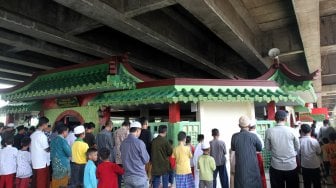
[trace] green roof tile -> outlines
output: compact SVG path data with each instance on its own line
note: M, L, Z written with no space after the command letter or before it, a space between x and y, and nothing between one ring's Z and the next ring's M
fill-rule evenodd
M10 103L5 106L1 108L0 109L0 114L17 113L22 113L34 111L40 111L41 109L41 102L37 101L32 101L28 102L24 102Z
M134 89L137 83L143 81L132 75L126 70L122 64L119 64L117 74L115 75L109 75L109 64L98 64L88 67L80 68L54 73L42 75L38 76L34 81L27 85L10 93L6 93L2 94L2 99L10 101L21 101L34 99L54 96L58 96L74 94L81 93L87 93L101 91L127 89Z
M301 105L305 102L298 97L287 94L280 89L262 88L244 89L232 87L231 88L225 87L217 87L209 89L205 86L194 86L190 90L190 86L165 86L139 89L133 90L104 93L96 97L89 105L107 105L118 106L150 104L163 103L176 103L181 102L186 103L190 102L211 101L240 102L240 101L263 102L268 102L273 101L277 102L282 101L287 102L291 101Z

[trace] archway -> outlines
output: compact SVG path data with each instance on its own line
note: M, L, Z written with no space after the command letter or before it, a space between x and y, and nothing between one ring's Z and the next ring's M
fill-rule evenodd
M67 110L62 113L56 118L56 122L60 121L65 122L63 123L67 125L76 124L83 124L85 121L81 114L76 111L72 110Z

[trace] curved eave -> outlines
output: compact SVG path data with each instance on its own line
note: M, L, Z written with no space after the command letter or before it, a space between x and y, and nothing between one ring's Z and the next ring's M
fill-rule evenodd
M3 99L9 101L24 101L36 99L43 99L52 97L56 97L73 95L86 94L108 91L133 89L136 87L136 83L146 81L151 81L154 80L136 71L129 65L125 56L115 56L111 58L104 60L91 62L83 64L65 67L44 72L33 76L33 80L16 87L3 90L0 90Z
M0 114L20 113L25 113L35 111L40 111L42 107L42 106L41 102L37 101L34 101L30 102L26 102L14 103L10 103L5 106L1 108L0 109Z
M291 70L284 64L280 63L281 64L274 63L269 69L266 73L255 79L258 80L268 80L273 76L277 69L278 70L279 70L290 79L294 81L310 81L316 79L316 78L319 74L319 72L321 71L317 70L312 73L308 75L301 75L297 74Z

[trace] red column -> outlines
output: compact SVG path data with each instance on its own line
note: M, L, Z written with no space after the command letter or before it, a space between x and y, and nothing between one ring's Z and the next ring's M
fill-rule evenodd
M169 104L169 122L171 123L175 123L180 121L180 105L177 103L171 103L173 104Z
M267 119L270 120L275 120L275 106L276 108L275 103L276 102L272 101L268 103L267 106Z

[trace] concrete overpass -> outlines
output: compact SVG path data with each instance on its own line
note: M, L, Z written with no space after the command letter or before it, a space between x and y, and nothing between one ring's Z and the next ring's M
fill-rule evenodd
M269 49L276 47L281 50L280 60L299 74L309 74L318 69L322 70L322 76L314 82L314 86L319 96L318 106L327 106L330 110L334 109L336 96L336 69L335 65L336 51L336 1L332 0L151 0L15 0L8 1L0 0L0 83L16 85L28 79L33 73L59 67L107 57L111 55L129 52L130 62L137 70L154 77L162 78L177 77L222 78L230 78L235 75L245 78L254 78L265 72L272 62L267 55Z

